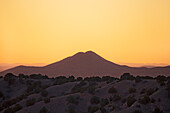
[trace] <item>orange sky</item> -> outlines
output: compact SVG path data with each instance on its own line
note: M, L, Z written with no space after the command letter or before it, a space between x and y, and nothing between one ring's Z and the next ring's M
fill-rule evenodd
M133 66L144 65L162 65L166 64L170 65L170 0L0 0L0 66L8 64L12 65L17 64L41 65L51 63L60 60L77 52L91 50L97 53L103 57L113 62L123 64L128 64Z

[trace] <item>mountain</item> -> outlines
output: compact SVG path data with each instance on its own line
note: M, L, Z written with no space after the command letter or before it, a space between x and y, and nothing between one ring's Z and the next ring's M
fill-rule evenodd
M132 75L136 75L153 76L162 75L169 76L170 74L170 66L162 67L155 67L151 68L141 67L130 67L123 65L119 65L111 62L103 58L97 54L91 51L86 51L88 52L80 52L70 57L68 57L58 62L53 63L42 67L24 66L19 66L0 72L0 75L4 75L7 73L12 73L18 75L19 73L28 74L34 74L38 73L46 75L53 77L61 75L68 76L72 75L77 76L83 76L81 77L88 76L99 76L108 75L118 77L124 73L131 73Z

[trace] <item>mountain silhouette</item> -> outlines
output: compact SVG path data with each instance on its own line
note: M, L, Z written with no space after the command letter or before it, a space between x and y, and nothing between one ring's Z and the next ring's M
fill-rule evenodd
M103 58L94 52L90 51L86 51L88 52L80 52L70 57L68 57L60 61L41 67L29 66L19 66L0 72L0 75L4 75L8 73L12 73L18 75L19 73L28 74L26 75L35 74L39 74L47 75L52 77L59 76L70 76L70 75L86 77L84 76L103 76L108 75L116 77L118 77L124 73L130 73L133 75L152 76L162 75L169 76L170 74L170 66L162 67L155 67L151 68L141 67L130 67L123 65L119 65L109 61Z

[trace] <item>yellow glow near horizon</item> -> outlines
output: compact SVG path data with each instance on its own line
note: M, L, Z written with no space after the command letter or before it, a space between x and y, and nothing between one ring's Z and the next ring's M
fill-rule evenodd
M81 51L86 51L91 50L97 53L103 57L115 63L121 62L128 63L139 63L146 64L157 63L170 64L170 0L0 0L0 63L9 63L11 64L16 63L25 64L44 63L48 64L62 59L75 53Z

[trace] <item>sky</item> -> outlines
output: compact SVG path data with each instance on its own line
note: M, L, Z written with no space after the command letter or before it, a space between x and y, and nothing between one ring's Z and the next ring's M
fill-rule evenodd
M170 65L170 0L0 0L0 70L5 67L5 69L15 65L36 65L40 66L55 62L81 51L85 52L90 50L95 52L110 61L120 64L125 64L131 66L151 65L156 66Z

